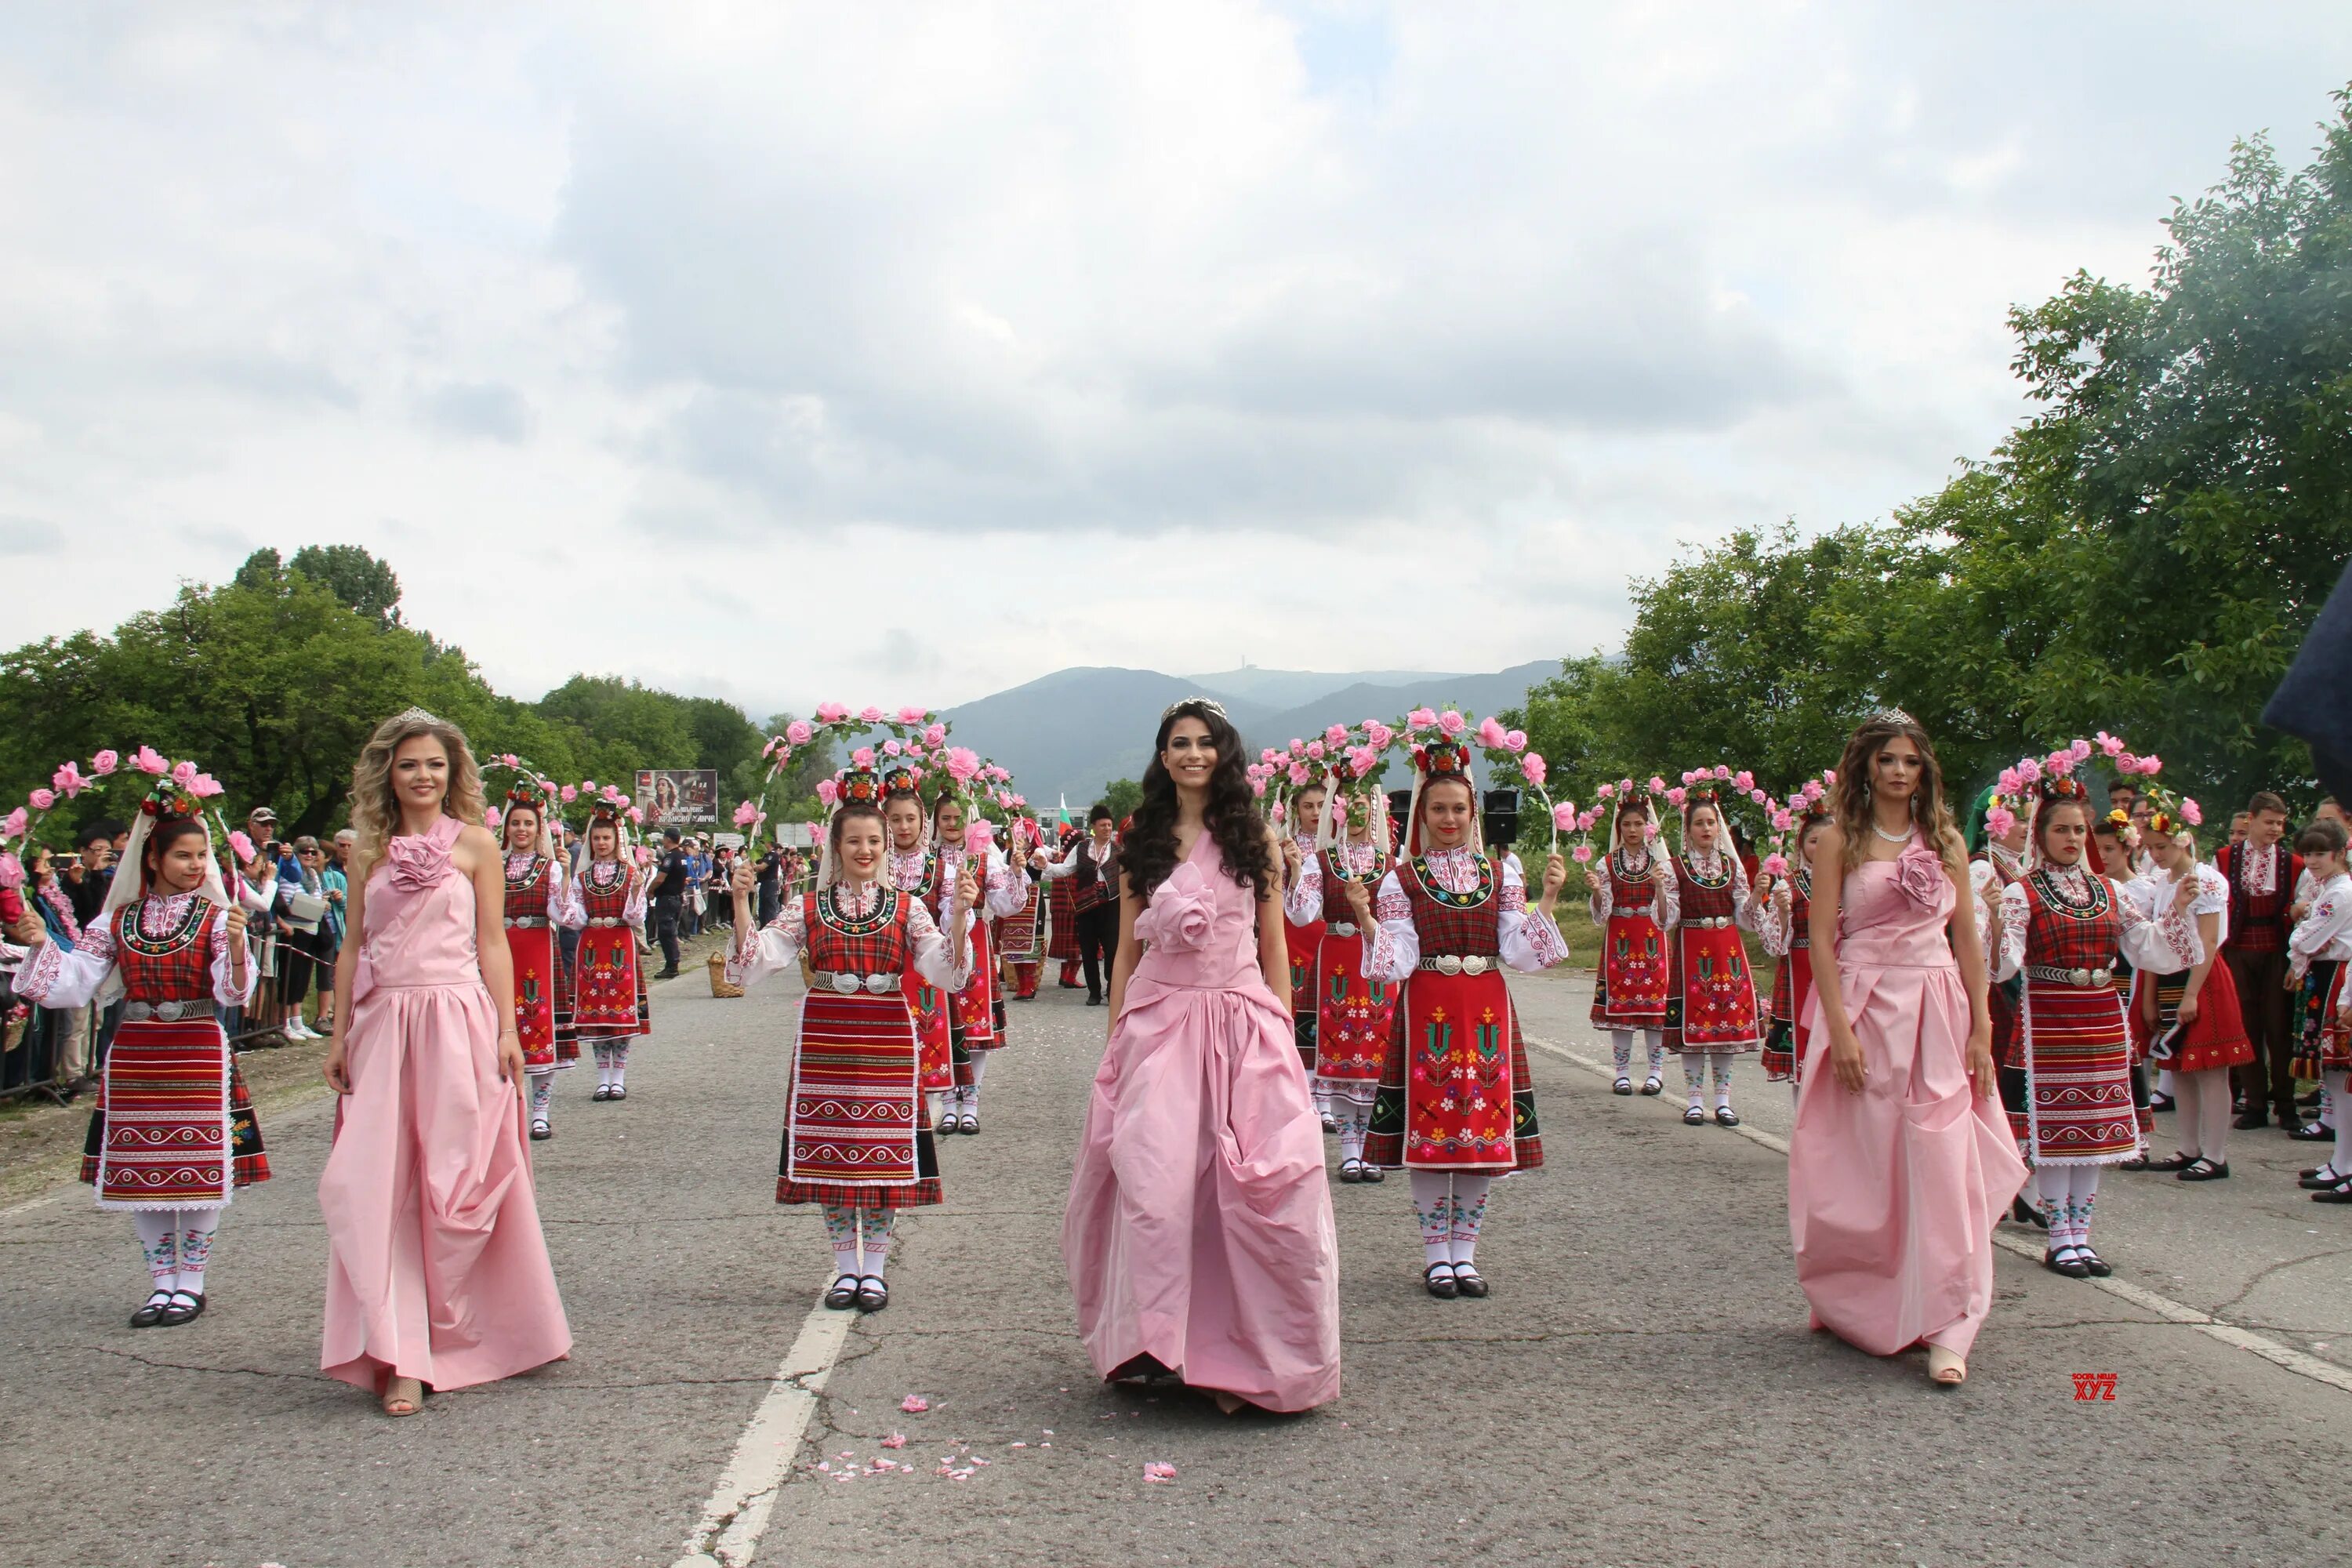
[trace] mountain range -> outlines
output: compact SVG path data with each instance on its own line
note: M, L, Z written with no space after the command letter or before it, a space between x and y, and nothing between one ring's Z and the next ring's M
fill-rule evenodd
M1182 678L1151 670L1101 667L1072 667L945 711L959 743L968 745L1013 772L1015 787L1037 805L1085 808L1112 779L1141 777L1161 710L1182 698L1200 694L1218 700L1241 731L1253 757L1259 749L1317 734L1333 723L1354 724L1370 717L1391 721L1417 706L1455 706L1476 717L1519 704L1529 687L1558 675L1560 662L1544 659L1490 673L1383 670L1335 673L1241 668Z

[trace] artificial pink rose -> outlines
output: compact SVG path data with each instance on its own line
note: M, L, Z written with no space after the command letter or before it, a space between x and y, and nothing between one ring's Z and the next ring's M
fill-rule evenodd
M1459 737L1468 727L1467 720L1458 711L1450 709L1439 713L1436 722L1441 732L1449 737Z
M1408 728L1417 731L1427 728L1438 722L1436 711L1423 706L1413 710L1407 716Z
M92 760L92 776L97 777L108 776L115 772L119 764L119 756L117 752L111 749L103 749L96 752Z
M642 808L633 805L627 809L626 816L632 825L642 826L644 819L644 814Z
M903 755L904 748L901 742L894 738L884 742L882 750L885 754L894 757Z
M870 724L882 721L885 717L884 711L878 706L869 705L859 710L857 717L863 722Z
M82 775L77 763L69 760L58 769L53 776L52 784L69 799L76 797L83 787L90 781Z
M872 747L859 747L852 752L852 763L861 769L870 769L875 763L876 754Z
M1611 798L1615 795L1617 787L1614 784L1604 782L1598 786L1597 794L1599 797L1605 800Z
M503 819L503 814L498 807L489 807L485 810L485 826L494 829L499 826Z
M847 705L836 702L819 703L815 710L815 717L820 723L831 724L847 718L851 711Z
M2015 828L2018 819L2014 812L2006 806L1995 806L1988 812L1987 826L1991 835L1997 838L2004 838Z
M1294 786L1304 786L1309 782L1310 774L1304 763L1293 763L1289 770L1288 776Z
M2020 761L2015 770L2022 786L2039 783L2042 776L2042 764L2036 760L2029 757Z
M1136 919L1136 935L1160 952L1194 952L1205 942L1214 920L1214 890L1204 873L1192 861L1181 863L1151 894L1145 909Z
M141 772L152 775L160 775L165 773L168 767L167 762L150 747L143 745L138 749L133 760L134 764Z
M1643 835L1645 842L1654 842L1662 836L1662 825L1655 821L1648 821L1643 824Z
M1319 739L1307 743L1305 751L1307 757L1314 760L1322 760L1327 753L1325 744Z
M980 771L981 762L977 753L969 748L958 747L950 751L945 763L950 775L960 783L967 783Z
M1348 731L1346 726L1335 723L1328 728L1323 736L1324 741L1328 747L1335 750L1344 747L1348 741Z
M1684 805L1687 797L1687 790L1681 786L1677 786L1665 791L1665 797L1671 804L1679 808Z
M1573 803L1564 801L1554 805L1551 813L1555 831L1565 832L1574 831L1577 818Z
M1305 750L1304 742L1300 738L1293 737L1288 744L1288 749L1294 755L1301 752Z
M1519 759L1522 775L1529 784L1540 788L1546 784L1548 775L1548 763L1541 754L1531 752L1522 753Z
M1364 727L1368 742L1377 750L1385 750L1394 739L1394 731L1388 726L1377 721L1367 721Z
M924 723L928 717L928 709L908 706L900 708L896 715L899 722L914 725Z
M1751 801L1758 805L1766 805L1769 804L1770 796L1760 788L1750 789L1749 795Z
M1742 770L1732 776L1732 782L1736 789L1745 792L1752 790L1755 786L1754 775L1750 770Z
M834 805L838 796L839 791L837 783L831 779L820 780L815 788L815 793L821 803L829 807Z
M1940 915L1948 913L1956 896L1940 856L1916 834L1895 861L1897 888L1922 910Z
M1998 790L2000 794L2013 798L2021 794L2025 782L2018 768L2012 766L2002 770L1998 779Z
M0 837L12 840L21 837L26 830L29 819L27 810L21 806L10 812L5 819L0 819Z
M1351 749L1347 755L1350 770L1356 777L1369 776L1379 764L1379 753L1376 749L1369 745L1360 745Z
M2152 777L2160 772L2162 765L2158 755L2152 753L2143 755L2140 761L2140 772L2143 776Z
M2115 763L2119 773L2127 775L2136 774L2139 770L2139 760L2136 753L2126 751L2115 757Z
M804 747L810 743L814 734L814 726L807 720L793 720L787 725L784 737L787 742L795 748Z
M169 776L184 789L198 771L194 762L184 760L172 766Z
M561 787L559 794L561 801L565 804L572 804L577 799L578 792L576 786L570 784L565 784Z
M256 848L250 837L241 828L230 832L227 839L239 864L249 862L255 858Z
M986 856L992 847L994 840L992 828L986 822L974 822L965 829L964 845L967 854L976 858Z
M2093 752L2090 742L2078 737L2070 743L2069 752L2077 761L2087 760Z
M1696 781L1701 775L1696 770L1685 770L1680 776L1680 782L1685 786L1688 786Z
M2184 796L2180 803L2179 814L2183 821L2191 827L2201 826L2203 819L2202 807L2192 798Z
M1653 775L1648 782L1648 789L1653 794L1662 794L1666 787L1662 776ZM1620 786L1630 791L1630 781Z
M1786 876L1789 870L1789 863L1782 854L1776 852L1766 857L1760 864L1759 868L1761 874L1768 877L1778 878Z
M1789 832L1794 827L1795 818L1791 812L1786 809L1778 809L1773 812L1770 818L1770 825L1776 832Z
M2048 775L2062 777L2072 773L2076 762L2070 751L2055 751L2043 760L2042 766Z
M923 738L926 744L934 747L942 746L947 737L947 730L943 724L935 722L927 726L923 732Z
M740 802L733 815L733 821L737 826L749 826L755 823L760 816L757 804L750 800Z
M28 799L34 809L46 812L55 804L56 796L53 791L44 788L37 788L30 793Z
M190 793L199 800L215 797L225 793L225 787L217 780L208 773L200 773L189 783Z
M1477 735L1482 745L1489 749L1501 749L1505 746L1507 731L1498 720L1490 715L1481 721L1477 728Z
M1505 748L1514 753L1523 752L1528 744L1528 737L1523 731L1513 729L1506 731L1504 739Z
M1571 850L1572 858L1580 864L1589 864L1593 858L1594 851L1591 846L1580 844Z
M2099 746L2105 755L2111 758L2115 757L2124 750L2124 743L2120 737L2114 736L2103 730L2098 731L2095 738Z

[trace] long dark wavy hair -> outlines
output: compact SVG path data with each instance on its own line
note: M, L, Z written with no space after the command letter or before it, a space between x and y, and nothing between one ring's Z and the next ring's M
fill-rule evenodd
M1175 721L1187 716L1202 721L1218 758L1208 784L1203 824L1221 853L1228 875L1263 899L1276 886L1267 829L1249 784L1241 736L1221 710L1198 698L1175 704L1162 717L1141 783L1142 797L1119 850L1121 868L1138 900L1145 900L1173 871L1179 860L1176 829L1178 805L1176 786L1160 760Z
M1910 815L1914 826L1924 834L1952 873L1965 877L1966 851L1945 795L1940 767L1933 745L1924 728L1907 715L1890 709L1871 716L1852 733L1839 763L1836 783L1828 803L1843 837L1843 859L1849 872L1867 856L1874 822L1870 779L1873 762L1887 742L1899 735L1912 740L1925 764L1911 803Z

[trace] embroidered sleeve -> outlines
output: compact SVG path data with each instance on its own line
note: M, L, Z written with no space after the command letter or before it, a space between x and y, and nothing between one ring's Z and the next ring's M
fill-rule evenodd
M2021 881L2010 884L2002 890L1999 910L2000 942L1994 959L1993 980L2001 982L2016 976L2023 967L2031 914L2031 904L2025 885Z
M983 900L989 916L1001 917L1018 914L1027 906L1029 887L1025 875L1017 873L1009 861L992 848L990 852Z
M1744 864L1736 854L1727 853L1733 886L1735 926L1752 931L1759 930L1758 921L1763 912L1756 908L1757 900L1752 898Z
M89 1003L115 966L114 923L110 918L102 918L82 934L78 944L62 947L53 940L43 946L21 970L14 985L19 998L55 1009L71 1009Z
M914 973L927 983L952 993L961 993L970 983L972 954L970 940L971 918L969 910L957 937L954 952L950 954L949 942L933 920L928 908L919 900L909 900L908 930L911 949L910 965Z
M1079 857L1085 850L1082 843L1074 846L1058 858L1049 859L1044 869L1044 878L1058 881L1076 873Z
M1286 917L1290 923L1302 926L1310 925L1324 918L1324 906L1320 855L1309 855L1304 858L1297 875L1286 893L1284 904Z
M1793 899L1784 907L1776 888L1772 895L1753 901L1762 906L1755 928L1767 952L1777 957L1785 957L1790 953L1793 924Z
M1606 926L1613 912L1613 879L1605 861L1589 873L1591 887L1589 900L1591 920L1595 925Z
M2178 884L2170 879L2158 877L2117 890L2116 908L2123 925L2118 945L2123 955L2136 969L2145 969L2153 973L2175 973L2193 967L2202 958L2194 913L2183 914L2177 906Z
M1371 942L1364 944L1363 978L1380 984L1397 983L1414 971L1421 958L1418 932L1412 919L1411 906L1395 871L1385 875L1373 900L1377 926Z
M583 891L583 878L559 878L551 888L549 900L550 916L559 927L576 931L584 929L588 920Z
M1988 860L1972 860L1969 866L1975 918L1981 950L1990 966L1997 961L2002 891L1998 871Z
M1671 930L1680 924L1680 877L1673 862L1669 859L1654 852L1651 862L1653 867L1663 867L1664 873L1663 879L1655 884L1657 891L1657 919L1662 930Z
M1523 868L1516 854L1505 853L1499 868L1500 885L1498 892L1499 908L1506 920L1514 913L1524 913L1528 903Z
M2347 889L2333 881L2316 893L2313 909L2294 928L2289 938L2290 972L2298 978L2307 968L2312 960L2326 952L2330 944L2352 929L2352 898L2347 898Z
M233 974L226 910L217 910L211 918L208 938L211 944L210 973L215 1002L222 1007L241 1007L248 1005L257 990L260 969L249 938L247 944L241 981Z
M646 924L647 906L646 879L633 869L629 873L629 889L624 907L622 918L625 924L642 931Z
M774 973L796 966L805 941L805 901L798 896L786 899L777 917L756 931L738 935L723 972L730 984L747 987Z

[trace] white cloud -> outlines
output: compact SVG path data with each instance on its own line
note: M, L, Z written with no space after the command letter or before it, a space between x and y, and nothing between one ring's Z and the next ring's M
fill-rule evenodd
M588 668L738 699L756 714L831 695L950 703L1066 664L1487 667L1593 647L1623 627L1623 582L1732 527L1882 516L1991 444L2020 410L2001 313L2083 268L2138 280L2168 203L2218 178L2231 137L2264 128L2299 162L2352 40L2339 6L1890 8L1862 4L1584 5L1172 0L1159 5L748 5L11 10L0 31L0 510L12 558L48 565L103 548L132 603L161 603L180 576L223 577L251 544L353 539L393 557L410 613L526 694ZM61 595L20 605L18 636L69 630L83 608Z

